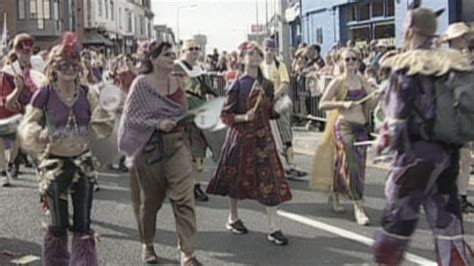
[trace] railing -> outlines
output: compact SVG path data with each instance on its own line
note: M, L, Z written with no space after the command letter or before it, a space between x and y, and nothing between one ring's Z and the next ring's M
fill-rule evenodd
M319 103L321 96L312 96L310 90L307 89L307 83L304 78L297 80L293 77L290 77L290 84L289 93L293 103L293 115L294 121L293 125L300 124L305 124L309 129L312 124L320 130L324 130L326 119L326 112L319 109ZM227 86L223 73L212 72L208 74L213 88L219 96L225 96L226 92Z

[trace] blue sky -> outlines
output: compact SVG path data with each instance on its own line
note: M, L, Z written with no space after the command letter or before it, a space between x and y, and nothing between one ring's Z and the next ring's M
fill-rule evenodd
M152 0L152 7L155 14L155 24L166 24L176 32L177 18L177 11L178 7L182 7L179 11L179 33L180 39L185 39L199 33L204 34L208 36L207 53L210 53L213 48L230 51L235 49L245 39L248 32L250 24L255 24L256 20L256 5L258 4L259 23L265 22L265 6L267 2L269 18L274 12L274 7L278 1L274 0L172 0ZM194 7L188 7L191 5L197 5Z

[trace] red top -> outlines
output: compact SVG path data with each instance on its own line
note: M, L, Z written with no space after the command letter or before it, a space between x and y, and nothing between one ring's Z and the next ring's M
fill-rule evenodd
M11 76L3 72L0 72L0 119L7 118L8 118L20 112L19 111L16 107L15 110L8 110L6 107L6 102L7 96L13 92L15 86Z
M181 106L185 106L185 100L186 100L184 91L180 88L178 87L174 93L170 94L167 95L168 98L173 101L181 105Z

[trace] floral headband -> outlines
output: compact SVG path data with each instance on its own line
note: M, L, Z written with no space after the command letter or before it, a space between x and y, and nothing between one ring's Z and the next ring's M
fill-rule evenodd
M75 33L71 32L66 32L63 37L63 39L61 44L63 48L64 54L69 57L73 57L78 58L80 57L80 47L77 35Z
M143 55L148 56L154 55L155 51L156 53L156 48L158 47L158 43L157 41L153 39L154 40L138 41L137 46L138 44L138 51L142 53Z

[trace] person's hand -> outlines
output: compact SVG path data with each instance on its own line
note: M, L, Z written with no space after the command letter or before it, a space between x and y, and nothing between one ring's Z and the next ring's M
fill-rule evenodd
M356 104L356 103L352 101L345 101L343 102L342 103L342 108L345 109L349 109L357 105Z
M251 110L247 112L246 115L246 121L248 121L249 122L254 120L255 118L255 111L253 110Z
M177 124L176 123L175 121L168 119L163 119L159 124L159 129L164 132L169 132L174 128L175 128Z
M19 76L15 76L14 78L14 82L16 87L19 91L22 91L24 87L24 83L23 78Z

